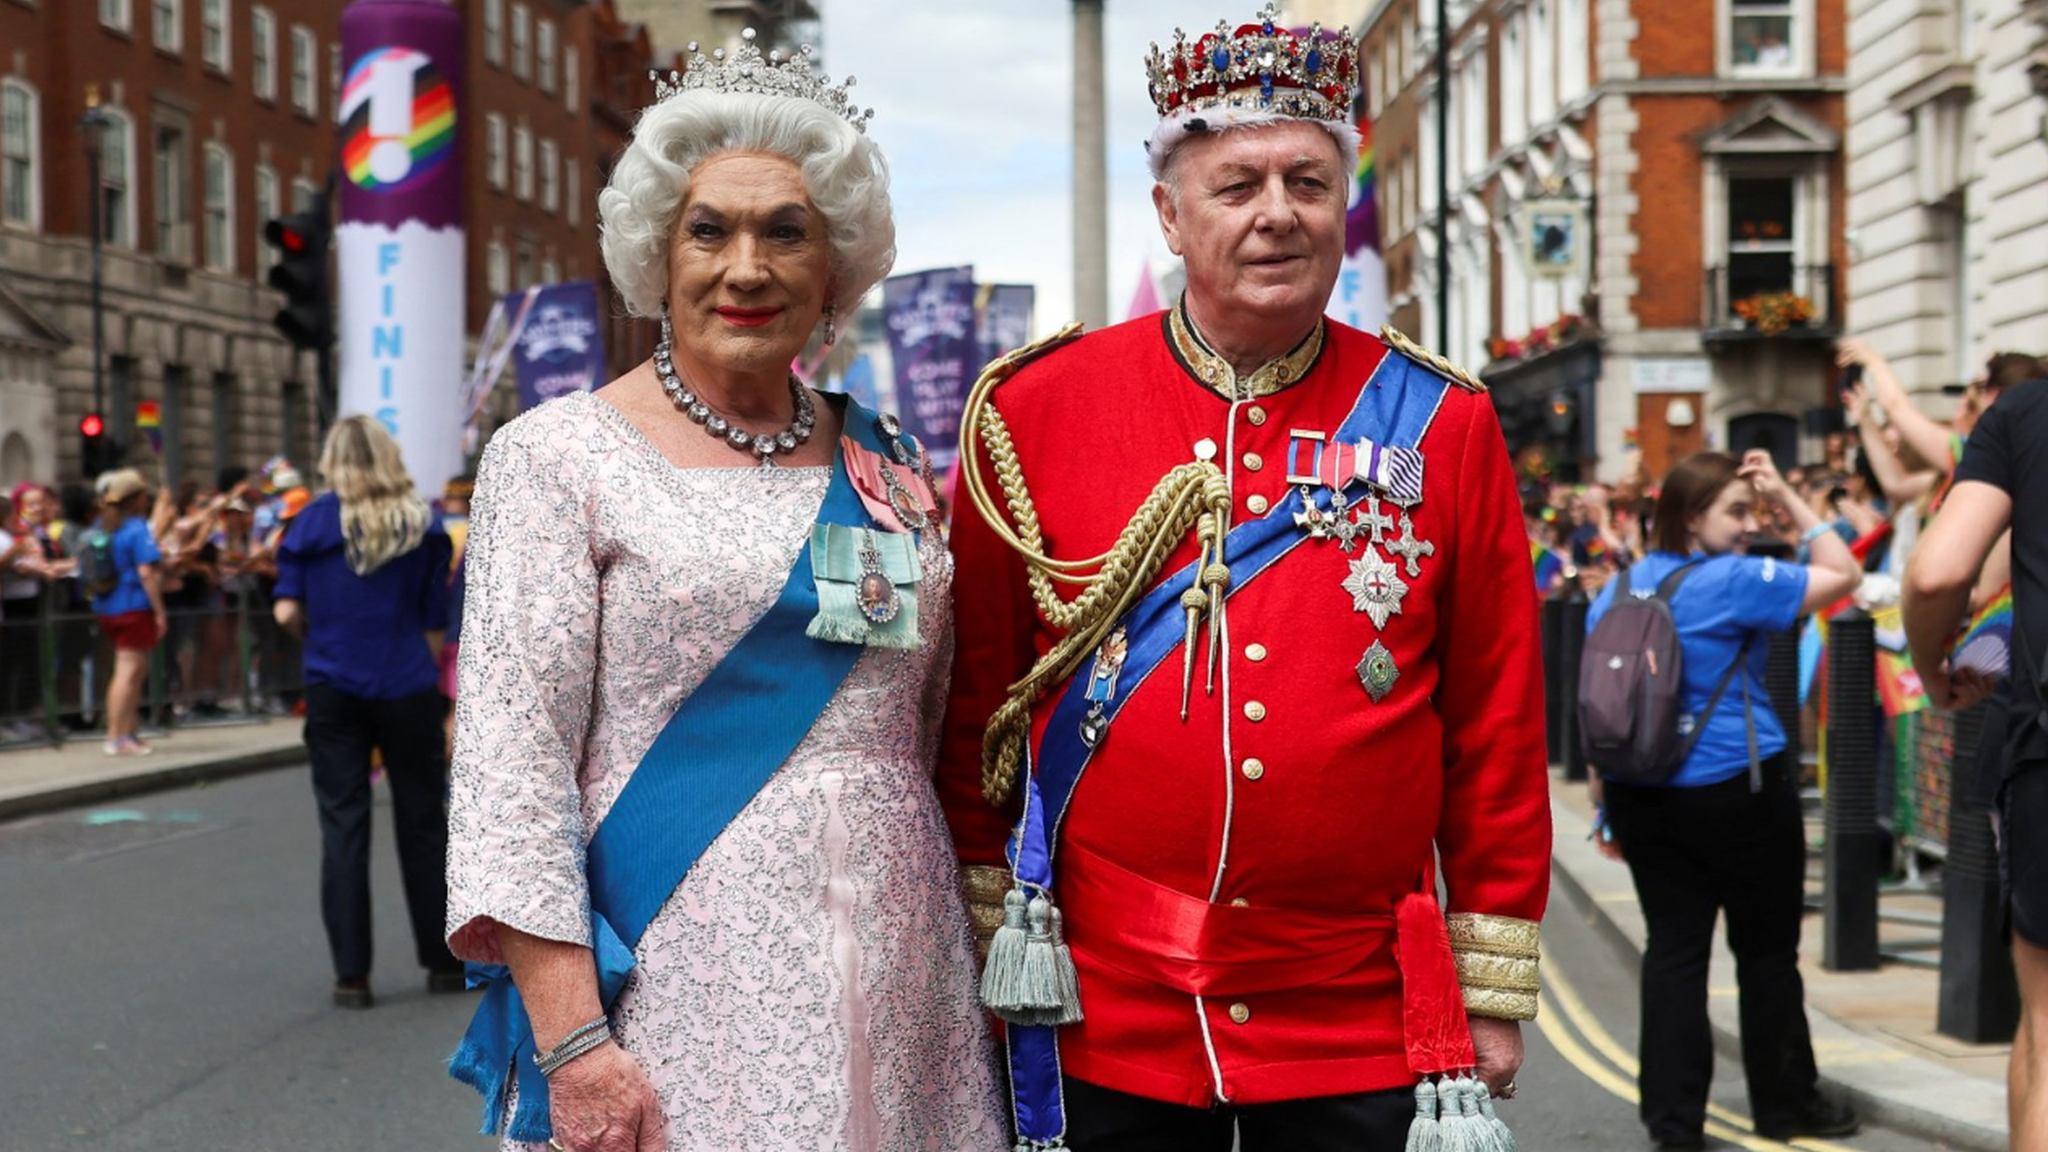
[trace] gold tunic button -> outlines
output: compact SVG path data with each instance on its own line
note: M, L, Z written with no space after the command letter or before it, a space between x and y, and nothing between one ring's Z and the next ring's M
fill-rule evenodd
M1257 700L1246 702L1244 709L1244 713L1248 720L1255 722L1262 721L1267 713L1266 706Z
M1246 452L1241 460L1246 469L1255 472L1261 470L1263 466L1263 458L1256 452Z
M1246 408L1246 417L1253 426L1263 426L1267 419L1267 415L1264 409L1256 404Z
M1248 660L1255 663L1264 661L1268 654L1266 647L1258 643L1251 643L1246 646L1245 655Z
M1263 515L1270 509L1270 501L1264 495L1254 494L1247 499L1246 504L1248 511L1255 515Z
M1248 1023L1251 1016L1251 1012L1248 1006L1241 1002L1231 1004L1228 1010L1228 1014L1233 1022L1242 1025Z
M1254 757L1243 760L1241 770L1246 779L1256 781L1262 778L1265 773L1265 767L1261 759Z
M1242 908L1249 907L1249 901L1244 898L1233 898L1230 902L1232 907Z

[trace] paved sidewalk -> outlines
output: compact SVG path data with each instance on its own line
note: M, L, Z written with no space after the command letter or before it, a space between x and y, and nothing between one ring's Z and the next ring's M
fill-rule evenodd
M1934 970L1893 963L1871 972L1836 973L1822 969L1819 916L1810 914L1802 936L1802 969L1813 1038L1823 1083L1876 1122L1960 1148L2005 1152L2009 1145L2005 1079L2007 1046L1970 1045L1939 1035L1934 1029L1939 977ZM1583 784L1568 784L1553 774L1554 868L1562 889L1556 895L1575 901L1621 946L1640 956L1647 933L1626 865L1602 857L1588 840L1592 813ZM1737 1057L1738 1011L1733 959L1718 935L1709 978L1709 1012L1719 1047ZM1881 929L1887 942L1937 934L1937 929L1886 923Z
M0 751L0 821L122 795L285 766L305 760L301 719L284 717L254 723L213 726L186 726L148 739L156 753L145 757L106 757L98 738L71 741L60 747Z

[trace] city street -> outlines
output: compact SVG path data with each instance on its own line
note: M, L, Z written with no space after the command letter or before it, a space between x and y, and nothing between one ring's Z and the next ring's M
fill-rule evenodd
M0 1090L4 1149L189 1150L208 1152L476 1149L474 1097L441 1072L474 1002L469 996L427 998L406 937L386 809L380 801L376 885L381 964L373 979L379 1006L363 1014L328 1007L329 970L316 902L317 850L311 797L302 770L289 769L0 825L0 906L23 910L0 925L6 984L0 995L0 1065L10 1069ZM1647 1148L1632 1107L1635 976L1561 893L1546 924L1546 989L1541 1022L1526 1029L1529 1052L1519 1099L1505 1109L1523 1150ZM1716 1076L1715 1148L1786 1148L1745 1134L1739 1069L1724 1061ZM1799 1141L1806 1152L1906 1152L1940 1146L1871 1128L1850 1141Z

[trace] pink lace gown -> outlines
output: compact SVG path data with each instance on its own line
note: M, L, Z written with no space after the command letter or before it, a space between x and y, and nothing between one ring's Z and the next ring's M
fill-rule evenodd
M704 853L646 931L613 1018L619 1043L639 1061L663 1100L673 1152L997 1150L1007 1147L987 1028L974 996L972 951L949 839L929 777L952 648L951 561L933 534L924 536L917 650L869 649L794 754ZM461 958L499 963L498 924L554 940L590 943L583 849L668 717L774 600L814 520L829 481L829 469L676 469L608 402L580 393L549 403L500 430L484 455L472 514L450 815L448 920L450 945Z

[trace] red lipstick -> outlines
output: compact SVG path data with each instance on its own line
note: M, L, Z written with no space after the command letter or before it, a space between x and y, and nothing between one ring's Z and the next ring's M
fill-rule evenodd
M782 308L754 308L720 307L715 310L726 321L735 325L745 327L763 326L782 313Z

